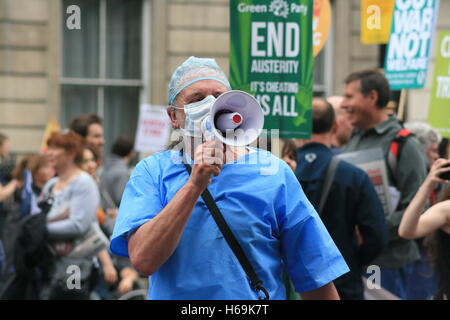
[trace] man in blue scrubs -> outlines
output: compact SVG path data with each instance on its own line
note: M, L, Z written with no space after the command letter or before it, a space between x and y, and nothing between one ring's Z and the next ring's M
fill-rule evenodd
M137 271L150 276L149 299L180 300L203 299L258 299L259 293L252 289L246 274L224 238L201 197L202 192L208 187L217 205L272 299L286 299L286 293L282 274L287 271L297 292L301 293L302 299L340 299L332 281L349 270L340 253L314 209L305 196L296 177L287 164L266 151L245 147L230 147L215 141L208 141L203 143L196 126L210 110L212 104L219 95L231 89L227 78L214 60L191 57L175 70L169 85L169 103L168 114L174 127L183 132L183 151L193 172L189 175L182 161L182 152L173 150L157 153L141 161L134 171L125 189L111 242L111 249L114 254L129 257Z

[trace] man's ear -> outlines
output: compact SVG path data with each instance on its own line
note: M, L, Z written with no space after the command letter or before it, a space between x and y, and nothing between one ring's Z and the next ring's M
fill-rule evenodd
M180 128L180 125L176 117L176 112L171 106L167 107L166 111L169 117L173 128Z
M337 133L339 126L338 122L336 121L335 120L331 129L331 133L333 136Z
M371 103L375 106L378 106L378 98L379 96L377 91L375 90L371 90L368 96L366 97L369 98Z

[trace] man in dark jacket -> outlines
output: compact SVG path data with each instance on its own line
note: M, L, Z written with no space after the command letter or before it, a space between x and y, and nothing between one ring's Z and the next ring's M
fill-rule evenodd
M402 218L404 211L426 177L426 160L418 140L414 135L409 135L401 145L396 158L389 156L392 142L403 126L395 116L389 116L386 108L389 100L390 94L389 84L385 76L379 70L362 70L351 74L345 79L344 100L341 106L348 112L349 120L355 128L351 139L345 147L345 152L364 151L369 149L378 148L386 155L385 160L389 186L392 194L400 194L398 203L392 212L386 212L386 222L389 240L387 245L374 262L381 270L381 286L402 299L407 299L408 285L407 281L413 270L414 263L420 260L420 253L417 244L414 240L401 239L398 234L398 227ZM396 160L396 165L392 167L391 160Z
M328 196L320 215L327 229L350 268L350 272L338 278L334 282L341 299L364 299L364 293L361 275L363 267L369 265L382 250L387 241L387 237L383 207L367 174L362 170L351 164L341 160L337 166ZM296 175L300 182L305 193L312 204L318 211L327 169L333 156L331 148L333 134L336 129L335 120L335 114L332 106L327 101L320 99L313 99L313 132L311 140L305 142L297 151L297 159L298 163Z

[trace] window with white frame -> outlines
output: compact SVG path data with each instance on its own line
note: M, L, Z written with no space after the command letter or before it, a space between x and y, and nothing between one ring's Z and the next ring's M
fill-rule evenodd
M83 113L96 113L102 117L105 134L105 154L109 153L111 145L119 135L124 135L134 138L136 129L141 94L144 89L143 82L143 18L143 8L145 0L62 0L62 16L66 17L66 9L72 5L76 5L80 8L81 16L81 28L71 30L65 27L66 22L63 18L62 46L61 91L61 116L60 121L63 126L67 127L73 118Z

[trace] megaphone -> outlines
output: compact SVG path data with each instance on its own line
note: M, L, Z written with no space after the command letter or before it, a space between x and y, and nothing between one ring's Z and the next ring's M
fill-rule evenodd
M203 120L202 125L202 132L206 140L211 140L216 139L228 145L235 146L244 146L250 144L257 139L263 129L264 121L264 115L261 107L257 100L251 95L245 92L238 90L232 90L223 93L216 100L211 109L210 115Z

